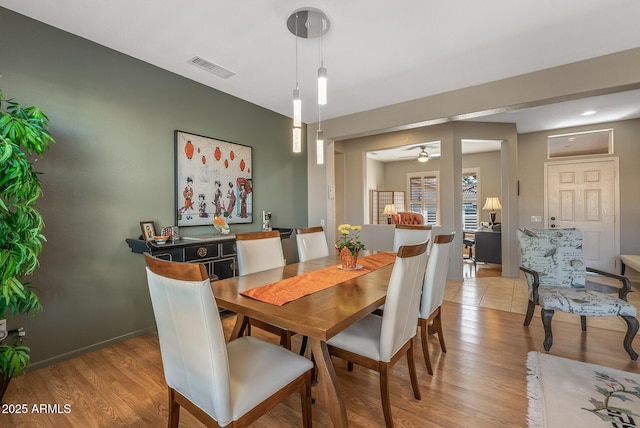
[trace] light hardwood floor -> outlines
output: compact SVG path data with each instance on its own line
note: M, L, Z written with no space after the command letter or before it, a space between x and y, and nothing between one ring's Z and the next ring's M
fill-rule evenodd
M526 286L518 280L495 277L473 277L459 283L449 282L443 310L443 323L448 353L442 354L435 337L429 338L434 376L427 375L419 343L416 349L416 360L422 401L413 399L405 361L401 360L392 370L391 396L394 421L398 427L526 427L527 398L526 393L526 356L529 351L542 351L543 329L539 318L535 318L528 329L522 325L526 303ZM156 334L149 334L49 367L35 371L12 381L5 399L6 404L27 404L30 410L34 404L50 404L69 405L70 413L46 414L0 414L0 427L164 427L167 419L167 396ZM578 323L558 318L554 322L554 343L550 354L638 373L638 363L630 362L622 347L623 334L612 327L596 327L590 322L588 334L581 334ZM377 373L356 366L353 372L348 372L344 361L334 360L351 427L384 427ZM292 396L254 424L255 427L295 427L301 425L299 397ZM330 423L325 411L314 404L313 420L315 427L329 427ZM180 427L202 427L195 419L183 410ZM229 332L233 324L234 316L224 318L225 331ZM265 334L260 336L276 342L276 337ZM640 338L634 341L635 350L640 350ZM294 347L298 348L300 339L294 336Z

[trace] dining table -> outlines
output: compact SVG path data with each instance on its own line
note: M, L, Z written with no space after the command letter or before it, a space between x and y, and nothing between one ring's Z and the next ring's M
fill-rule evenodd
M347 414L327 345L328 340L369 314L384 303L395 257L394 253L365 252L359 259L357 269L364 269L352 278L354 272L342 270L339 255L333 255L241 276L210 282L218 307L237 313L236 322L228 340L232 340L238 337L247 318L261 321L307 336L315 365L317 378L313 391L315 402L326 410L335 427L348 427ZM286 303L278 302L274 304L244 294L263 290L259 287L286 289L294 287L311 288L322 282L332 284ZM367 263L375 258L385 262Z

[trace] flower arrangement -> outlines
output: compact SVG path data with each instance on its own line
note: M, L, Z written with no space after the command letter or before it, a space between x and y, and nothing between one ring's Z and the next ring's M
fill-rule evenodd
M338 227L338 231L341 233L341 237L336 244L336 248L340 251L344 248L348 248L352 255L357 255L358 252L365 249L365 245L360 241L359 233L362 228L361 226L354 225L354 226L347 224L343 224Z

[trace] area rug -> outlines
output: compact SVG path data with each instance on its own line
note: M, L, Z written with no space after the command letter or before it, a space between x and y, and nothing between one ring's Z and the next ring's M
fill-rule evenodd
M527 364L529 373L527 378L528 412L528 428L547 427L551 428L588 427L601 427L630 428L640 426L640 374L617 370L597 365L575 361L536 352L529 352Z

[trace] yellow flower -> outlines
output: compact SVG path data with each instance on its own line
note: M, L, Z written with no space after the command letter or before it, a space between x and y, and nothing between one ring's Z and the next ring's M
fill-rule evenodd
M352 230L357 231L362 230L362 226L355 225L357 226L352 226Z

